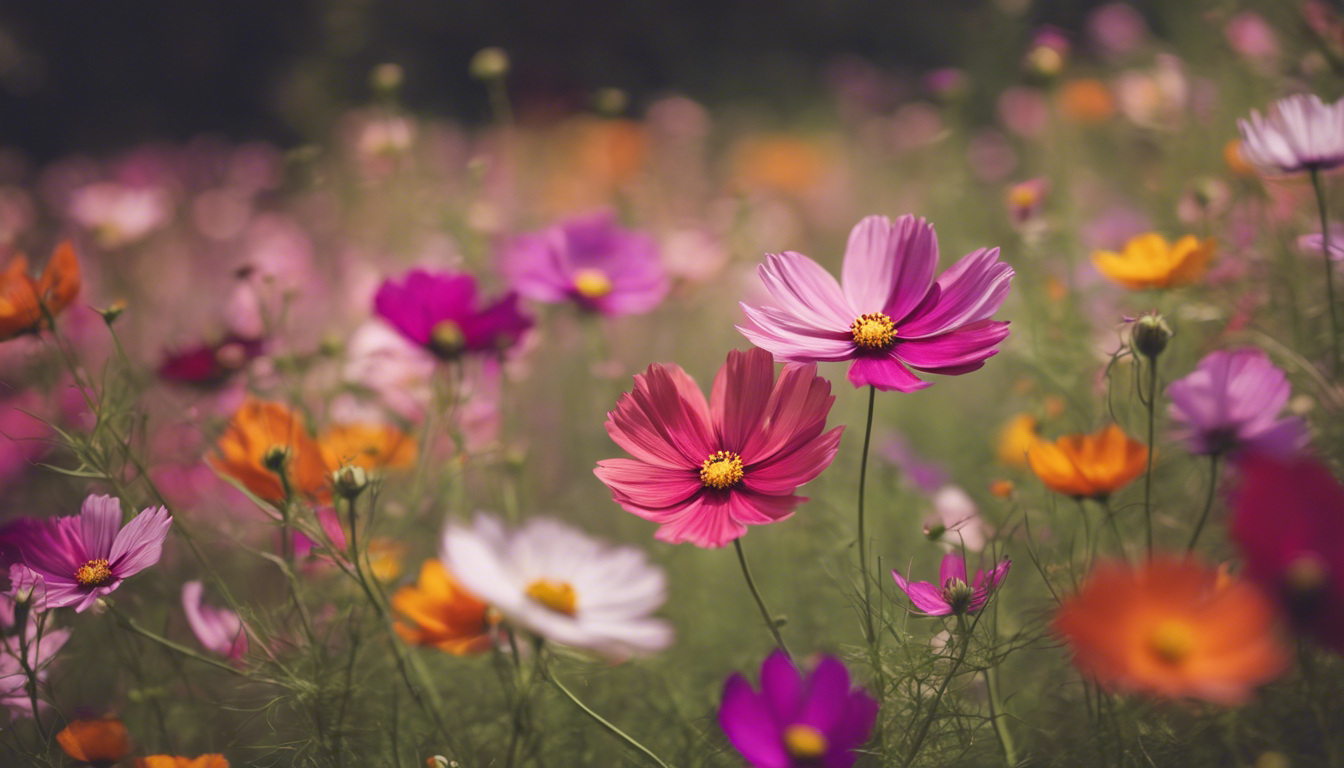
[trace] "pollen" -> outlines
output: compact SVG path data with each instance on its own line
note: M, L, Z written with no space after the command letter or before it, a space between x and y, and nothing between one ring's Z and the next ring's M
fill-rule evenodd
M574 589L569 583L553 581L545 579L540 579L531 583L525 591L526 596L554 612L573 617L576 613L577 597Z
M81 586L90 587L96 587L104 585L113 578L108 560L104 559L89 560L77 570L74 575L76 580Z
M613 289L612 281L606 273L599 269L593 268L583 268L576 271L573 278L573 288L582 297L590 300L604 297L610 294Z
M435 324L431 329L429 345L432 350L443 357L453 357L461 353L466 343L466 338L461 326L451 320L444 320Z
M1148 636L1148 648L1158 659L1170 665L1178 665L1194 651L1195 639L1191 626L1185 621L1170 619L1157 623Z
M704 486L721 490L731 488L740 482L744 475L743 461L738 454L727 451L716 451L701 463L700 478Z
M791 756L800 760L811 760L822 757L826 754L829 745L826 736L816 727L804 724L793 724L784 729L783 740L786 748Z
M884 350L890 347L897 335L897 331L893 322L886 314L879 312L863 314L854 320L850 328L854 342L859 346L866 349Z

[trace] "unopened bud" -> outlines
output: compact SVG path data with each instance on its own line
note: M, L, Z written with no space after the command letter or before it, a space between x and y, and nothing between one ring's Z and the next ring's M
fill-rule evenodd
M510 63L508 55L502 48L494 47L487 47L477 52L471 60L469 68L472 76L479 80L491 80L503 78L508 72L510 68Z
M946 532L946 526L940 523L930 525L926 524L924 527L924 534L929 541L938 541Z
M349 500L354 500L367 488L369 480L366 470L361 466L347 464L341 467L333 473L333 486L340 495Z
M108 326L111 326L127 308L127 302L124 300L118 300L106 308L98 311Z
M1153 360L1164 351L1169 341L1174 334L1164 317L1158 314L1145 314L1134 322L1132 330L1132 346L1139 353Z

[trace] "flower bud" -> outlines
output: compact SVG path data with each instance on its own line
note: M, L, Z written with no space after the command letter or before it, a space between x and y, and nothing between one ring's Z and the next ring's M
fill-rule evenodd
M494 47L487 47L477 52L471 60L469 68L472 77L484 81L504 78L510 69L510 63L508 55L502 48Z
M111 326L127 308L127 302L124 300L117 300L105 309L97 310L104 320L107 325Z
M367 472L363 467L347 464L334 471L332 477L333 487L342 497L353 501L367 488L369 481Z
M1169 341L1174 334L1164 317L1155 313L1142 315L1133 323L1131 342L1134 350L1150 359L1154 359L1164 351Z

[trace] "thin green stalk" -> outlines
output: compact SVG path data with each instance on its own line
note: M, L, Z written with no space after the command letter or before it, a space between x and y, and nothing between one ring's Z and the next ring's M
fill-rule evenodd
M777 647L781 650L792 660L792 656L785 644L776 622L766 607L756 585L748 564L740 539L734 539L735 549L746 581L750 591L756 602L764 620L776 643Z
M958 630L955 636L962 642L957 656L935 695L928 716L923 720L920 730L912 741L911 746L903 763L907 768L913 763L938 713L938 708L944 694L964 661L970 646L972 630L967 628L964 615L957 615Z
M1340 330L1337 314L1333 273L1334 269L1330 253L1330 234L1324 185L1318 170L1312 170L1310 174L1318 205L1318 209L1322 232L1322 246L1328 307L1331 326L1332 375L1339 376L1341 367Z
M641 753L660 768L670 768L670 766L649 749L588 707L566 687L538 659L538 665L541 672L559 691L588 716L617 738L623 741L629 746Z
M256 681L260 679L252 676L234 666L204 655L170 640L142 627L132 619L119 611L108 601L110 611L122 627L177 653L243 678Z
M1117 544L1121 554L1126 560L1130 560L1124 538L1119 529L1118 524L1113 510L1109 503L1109 497L1102 497L1097 500L1102 509L1105 518L1116 539Z
M999 688L996 681L995 670L985 668L984 673L988 694L991 721L1003 751L1006 765L1011 766L1016 765L1017 761L1013 739L1004 719L1002 702L999 697Z
M874 641L876 636L873 623L870 576L867 563L867 540L866 536L864 507L867 463L871 436L876 391L875 386L870 385L865 430L860 469L860 477L858 489L857 529L861 577L864 591L864 610L866 638L871 645Z
M1210 456L1210 478L1204 508L1187 546L1187 552L1193 551L1209 516L1217 485L1218 475L1218 467L1220 456L1217 452Z
M1147 556L1151 559L1153 551L1153 537L1151 495L1152 473L1154 453L1155 420L1157 389L1157 357L1146 357L1148 362L1149 372L1149 379L1147 405L1147 451L1144 494L1145 528Z

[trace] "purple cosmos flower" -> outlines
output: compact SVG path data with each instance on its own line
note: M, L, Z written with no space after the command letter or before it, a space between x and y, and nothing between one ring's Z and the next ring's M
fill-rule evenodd
M1307 441L1306 425L1297 417L1277 418L1292 393L1285 374L1271 363L1265 353L1256 348L1211 352L1202 359L1193 372L1167 387L1171 402L1168 415L1181 426L1179 435L1192 453L1204 455L1235 451L1248 451L1284 456L1296 453Z
M786 362L818 362L852 360L847 379L855 386L872 385L879 389L909 392L929 386L905 366L932 373L955 375L977 370L1008 334L1008 323L989 319L1006 298L1014 270L998 260L998 248L973 251L934 279L939 254L933 226L908 214L892 222L885 217L868 216L852 230L845 253L841 284L811 259L795 252L768 255L758 274L780 306L755 308L742 304L750 324L737 328L754 343Z
M158 375L164 380L207 388L222 384L249 361L264 353L264 343L261 339L244 337L232 333L215 343L203 343L167 354L158 370Z
M805 680L783 651L776 651L762 665L760 693L740 674L733 674L726 683L718 720L730 742L754 768L850 768L858 758L854 751L869 739L878 713L878 702L863 689L851 690L849 674L841 660L825 655Z
M235 660L246 653L248 645L247 635L240 617L232 611L205 605L202 600L204 587L201 581L189 581L182 586L182 604L190 628L202 645L211 651Z
M610 316L645 313L658 305L667 293L669 284L659 259L658 249L653 237L617 226L610 211L569 218L545 230L516 237L507 246L504 258L504 270L514 288L523 296L548 303L574 301L583 309Z
M84 501L80 515L51 519L23 518L8 525L0 534L7 557L17 555L17 562L45 582L45 608L73 606L78 613L87 609L99 598L115 590L124 579L156 563L159 559L172 517L164 507L147 508L123 527L119 500L108 496L89 495Z
M1316 172L1344 165L1344 99L1327 106L1318 96L1297 94L1280 100L1273 105L1265 117L1253 109L1249 120L1238 120L1238 128L1242 138L1241 154L1246 160L1263 172L1275 173Z
M482 308L477 308L477 287L475 278L467 274L433 273L418 269L408 273L400 283L386 279L375 295L375 311L408 339L445 359L453 359L466 352L496 352L513 346L533 322L517 308L517 294L512 292Z
M914 605L927 616L942 616L977 612L984 606L990 595L1005 579L1011 563L1006 557L987 574L978 568L973 581L968 576L965 560L959 553L951 552L944 556L940 568L939 579L940 587L928 582L909 582L893 569L892 576Z

